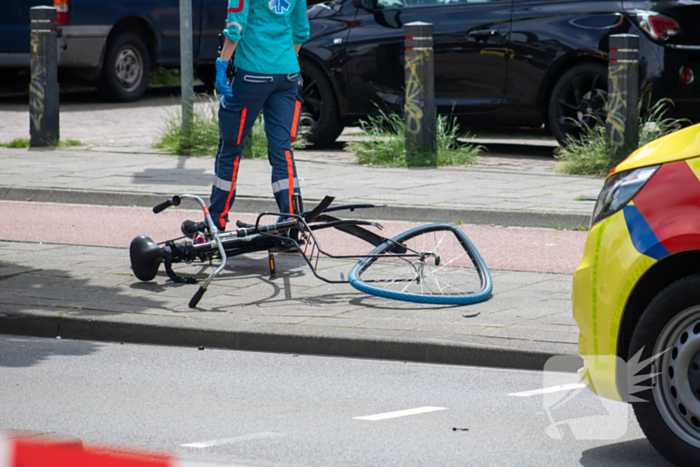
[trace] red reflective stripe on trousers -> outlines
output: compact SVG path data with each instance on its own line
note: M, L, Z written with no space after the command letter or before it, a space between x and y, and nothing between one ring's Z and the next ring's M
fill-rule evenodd
M285 157L286 155L288 173L289 183L289 188L288 192L289 200L289 208L290 214L293 214L292 200L292 196L294 191L294 177L293 164L291 155L291 151L285 151Z
M298 101L296 101L295 109L292 126L291 129L291 137L290 141L293 142L296 140L297 130L297 128L299 117L301 107L301 103Z
M239 128L239 132L237 141L237 145L239 145L241 141L242 133L244 129L245 122L247 113L247 107L242 110L241 117L241 119Z
M230 204L235 188L236 181L237 177L237 173L240 159L240 156L236 158L234 163L234 167L229 195L228 195L225 207L219 219L220 226L225 229L226 223L225 217L230 209Z

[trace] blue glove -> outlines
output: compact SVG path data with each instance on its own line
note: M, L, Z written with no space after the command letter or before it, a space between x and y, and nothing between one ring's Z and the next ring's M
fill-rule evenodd
M227 82L227 77L226 73L229 65L229 63L218 58L216 60L216 71L215 86L218 92L222 95L230 98L234 96L231 89Z

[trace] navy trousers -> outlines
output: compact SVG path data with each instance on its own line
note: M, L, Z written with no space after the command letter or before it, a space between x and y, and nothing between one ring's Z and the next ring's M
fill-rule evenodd
M272 168L272 190L278 205L280 213L291 213L291 198L293 193L300 193L292 149L291 142L295 140L300 116L300 104L297 99L299 77L297 73L288 75L251 73L239 68L231 85L233 94L232 98L220 97L219 120L219 142L215 165L215 171L209 208L212 218L219 228L225 228L228 221L228 213L235 199L236 183L240 162L246 139L259 113L263 112L266 134L268 142L268 158Z

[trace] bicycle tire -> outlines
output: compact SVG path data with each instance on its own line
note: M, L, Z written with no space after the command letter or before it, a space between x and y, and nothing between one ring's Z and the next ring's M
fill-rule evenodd
M418 303L452 305L463 305L476 303L486 300L491 294L493 287L492 279L488 268L475 247L466 235L456 225L445 223L438 223L423 226L407 231L379 245L353 267L349 274L349 283L356 289L369 294L390 299ZM406 252L397 254L405 246ZM479 283L476 287L477 278Z

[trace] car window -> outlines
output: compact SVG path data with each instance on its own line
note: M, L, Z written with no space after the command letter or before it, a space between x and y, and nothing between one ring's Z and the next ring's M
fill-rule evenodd
M508 0L378 0L376 9L395 9L400 8L421 7L430 6L453 5L460 4L479 3L500 2Z

